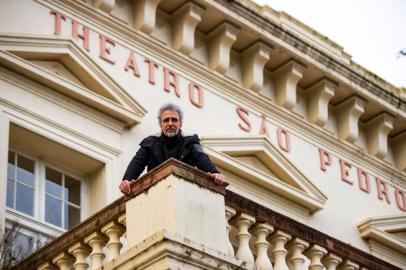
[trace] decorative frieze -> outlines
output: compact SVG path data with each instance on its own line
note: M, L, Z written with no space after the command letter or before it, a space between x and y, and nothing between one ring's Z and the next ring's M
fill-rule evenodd
M133 4L134 6L133 11L134 9L133 16L133 27L138 30L140 30L148 34L152 32L155 26L156 20L156 13L158 5L161 1L162 0L135 0Z
M294 60L290 60L278 68L273 72L272 78L274 82L275 92L275 99L276 104L282 107L286 108L290 110L296 105L297 95L297 85L300 80L303 76L303 74L306 68L305 66Z
M229 67L230 63L230 56L232 44L236 41L239 30L238 28L227 22L224 22L217 27L208 34L209 45L208 52L208 58L209 68L217 71L220 73L225 73Z
M241 62L242 78L242 82L243 86L256 92L260 91L263 85L264 77L264 69L266 62L270 59L270 55L271 47L262 42L256 42L241 53Z
M392 116L386 113L382 113L377 116L371 119L365 123L366 136L367 142L367 149L368 153L381 159L385 157L388 151L388 136L389 132L393 129L394 120L396 120Z
M307 118L309 122L313 123L322 127L324 126L328 119L328 108L330 99L334 96L337 86L336 84L327 79L323 79L306 89L307 99L308 99L307 108Z
M345 140L351 143L355 142L358 137L359 132L359 128L358 123L360 116L364 113L364 109L367 102L361 98L357 96L353 96L336 105L336 109L337 125L339 139Z
M195 31L197 24L201 21L201 17L204 11L203 8L191 2L187 2L187 3L183 5L177 10L172 14L173 21L172 26L172 48L185 54L188 55L191 53L194 48L195 40Z

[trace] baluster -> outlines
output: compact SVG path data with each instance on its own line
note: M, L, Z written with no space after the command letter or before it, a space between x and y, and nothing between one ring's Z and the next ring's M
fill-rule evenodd
M289 269L294 270L302 270L305 260L303 253L304 250L309 247L309 243L303 240L298 238L295 238L289 242L287 246L288 252L288 258L287 260L289 265Z
M42 264L36 269L39 270L58 270L57 266L52 263L48 262Z
M248 231L249 227L253 224L255 223L255 218L247 214L243 213L242 212L236 220L235 223L238 229L237 238L238 236L239 244L238 249L236 255L237 258L241 260L245 261L249 263L254 263L254 257L251 251L249 246L249 242L251 235Z
M273 249L271 253L273 258L274 264L274 270L288 270L288 267L285 259L286 259L287 250L284 247L287 242L287 241L291 239L290 235L284 232L278 230L278 231L271 236L271 243L273 247Z
M108 236L109 240L108 244L107 242L107 247L109 251L109 260L116 258L120 253L120 249L121 249L123 245L120 241L120 237L124 234L125 230L125 227L121 225L114 221L113 221L104 226L101 231L106 235Z
M317 245L313 245L312 247L305 252L306 255L310 260L309 270L323 270L324 268L323 264L321 262L322 257L327 254L327 250L326 249L322 247Z
M259 223L257 224L256 224L252 231L256 238L255 247L256 247L257 257L255 263L255 265L259 268L257 269L266 270L273 270L273 267L267 253L267 251L269 244L267 240L268 235L273 232L274 229L272 225L268 223Z
M53 259L53 263L57 265L60 270L70 270L73 265L74 259L71 255L66 252L63 252Z
M91 260L92 270L102 266L105 255L103 251L103 247L106 245L108 238L99 232L95 232L85 238L85 243L89 245L92 249L92 251L90 255Z
M359 265L356 263L352 261L348 260L344 262L338 269L339 270L357 270L359 269Z
M69 253L73 255L75 257L75 261L73 265L75 270L84 270L88 269L89 265L87 262L87 258L89 255L91 250L90 247L85 244L81 242L80 242L69 248Z
M236 214L236 210L228 206L226 206L225 212L226 224L226 228L228 239L228 244L227 242L228 248L228 254L232 256L234 256L234 249L230 240L230 236L231 226L229 222L230 218L234 216Z
M330 252L327 256L322 259L322 262L326 268L326 270L335 270L337 269L337 265L341 263L342 261L342 259L336 255L331 253Z

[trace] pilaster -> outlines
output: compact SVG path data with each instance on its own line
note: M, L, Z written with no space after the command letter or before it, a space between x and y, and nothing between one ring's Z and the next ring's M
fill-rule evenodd
M361 98L357 96L353 96L340 103L336 107L337 125L338 131L338 135L339 139L345 140L352 143L355 142L358 137L359 131L359 127L358 122L360 117L364 112L364 108L367 102Z
M396 120L392 116L386 113L382 113L377 116L371 119L365 123L366 136L367 142L367 149L368 153L381 159L385 157L388 151L388 136L389 132L393 129L394 120Z
M274 71L272 78L274 82L275 90L275 101L277 105L281 106L290 110L296 105L297 95L297 85L300 80L303 76L306 67L294 60L290 60Z
M134 5L133 10L134 10L133 15L134 13L133 26L134 28L148 34L152 32L155 26L156 22L156 13L158 5L161 1L162 0L135 0L133 4Z
M333 97L335 92L337 88L337 85L327 79L322 79L322 80L313 85L306 89L307 99L308 99L307 108L307 117L308 121L322 127L324 126L328 119L328 107L330 99Z
M191 2L187 2L186 4L182 5L179 9L174 12L172 16L173 20L172 29L172 48L185 54L189 55L194 48L195 40L195 31L197 24L201 21L201 17L204 11L203 8Z
M271 48L263 42L257 42L252 45L243 51L241 55L242 79L243 86L256 92L260 91L263 85L264 77L264 68L266 63L270 58L270 54Z
M208 34L209 43L208 56L209 68L217 71L222 74L226 72L229 67L230 63L230 56L232 44L236 41L239 30L238 28L227 22L224 22L217 27Z

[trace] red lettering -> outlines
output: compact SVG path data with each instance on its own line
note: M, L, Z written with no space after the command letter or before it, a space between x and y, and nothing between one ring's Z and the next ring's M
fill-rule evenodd
M277 133L277 140L278 144L282 150L287 151L285 152L290 152L291 149L290 136L287 130L286 130L282 128L278 128Z
M406 211L406 192L404 191L402 191L396 188L395 191L395 193L396 203L399 209L403 211Z
M196 84L190 81L188 89L189 95L189 99L192 104L199 108L202 108L204 104L204 101L203 90L201 86ZM197 100L195 93L197 90Z
M259 135L266 135L264 136L269 137L269 131L267 123L266 118L263 114L262 117L262 122L260 128Z
M390 202L388 190L388 184L383 180L377 177L376 176L377 190L378 194L378 198L381 200L383 200L384 195L385 197L386 201L389 205L390 203Z
M129 56L126 64L124 68L125 71L129 71L127 70L132 69L134 75L138 77L140 77L140 74L135 57L135 56L134 52L131 52Z
M325 150L321 148L319 148L320 165L320 169L323 171L326 171L326 166L330 166L332 162L332 155L328 152Z
M250 132L252 128L251 124L247 116L249 115L249 112L243 108L238 106L236 109L236 111L241 120L245 123L246 126L243 126L240 122L238 125L240 129L246 132Z
M56 11L52 10L51 9L50 14L56 15L55 16L55 25L54 34L57 35L61 35L61 20L66 20L66 17L62 14Z
M79 38L83 40L83 47L88 51L90 51L89 42L89 28L83 25L82 24L83 34L79 34L78 31L79 25L80 25L77 21L73 20L72 23L72 35L76 41Z
M111 59L108 58L108 57L111 53L111 48L107 48L107 43L108 43L114 47L115 46L115 42L111 39L101 34L100 35L100 52L99 57L104 60L111 64L115 65L115 61Z
M148 63L148 80L150 84L155 85L155 69L158 68L158 64L156 64L153 60L147 59L145 59L145 62Z
M168 68L164 67L164 89L166 92L170 92L171 87L173 88L177 97L180 97L179 86L179 82L178 75L174 72L169 70ZM169 79L172 78L172 80Z
M349 184L353 185L353 181L348 178L349 176L349 169L352 167L351 164L341 159L339 160L340 164L341 177L342 181L347 182Z
M359 168L357 168L357 175L359 187L359 189L367 193L370 193L370 186L369 177L366 171L363 170Z

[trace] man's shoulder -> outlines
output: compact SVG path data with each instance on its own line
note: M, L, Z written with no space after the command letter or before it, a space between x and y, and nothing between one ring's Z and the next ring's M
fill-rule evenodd
M200 140L197 134L186 134L182 133L182 136L185 142L190 143L188 142L193 143L199 143L200 141Z
M147 147L151 146L153 144L158 141L160 137L160 133L156 133L156 134L151 135L145 138L141 141L140 146Z

